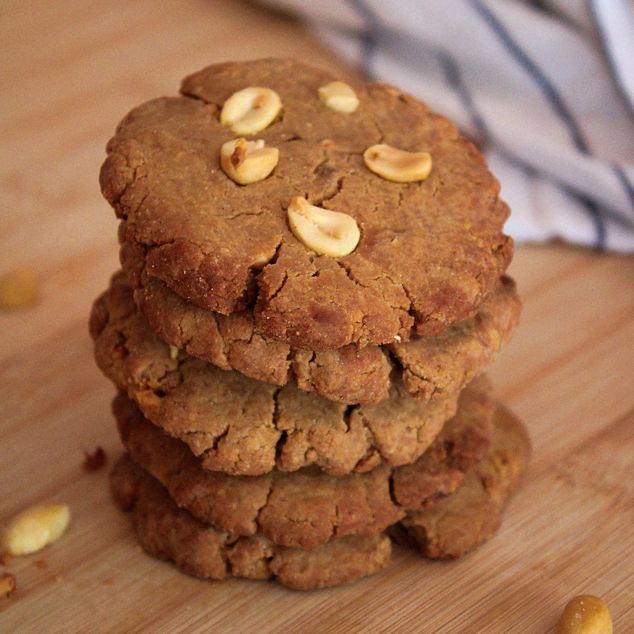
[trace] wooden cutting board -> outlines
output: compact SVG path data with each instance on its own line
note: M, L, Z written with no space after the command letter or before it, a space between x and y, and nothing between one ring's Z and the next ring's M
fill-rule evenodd
M522 326L492 371L500 395L529 425L535 452L524 486L508 507L503 527L497 537L460 562L432 563L397 548L392 567L374 577L343 588L306 593L288 591L272 583L198 581L144 555L135 543L127 518L113 507L107 489L107 470L82 472L83 451L103 446L111 463L120 451L108 405L114 390L94 367L86 324L90 304L117 265L116 221L98 192L97 177L105 143L121 116L135 104L154 96L175 93L180 77L212 61L289 54L335 69L344 77L350 74L296 23L241 2L190 0L157 3L150 0L59 0L55 2L5 0L0 8L0 39L2 43L0 273L20 265L36 270L41 284L41 302L34 308L0 315L0 521L36 501L68 502L74 518L66 536L37 555L15 559L2 568L17 576L18 589L9 599L0 599L0 632L549 632L568 598L581 592L601 595L610 605L618 632L634 632L634 259L557 246L521 247L512 266L525 302Z

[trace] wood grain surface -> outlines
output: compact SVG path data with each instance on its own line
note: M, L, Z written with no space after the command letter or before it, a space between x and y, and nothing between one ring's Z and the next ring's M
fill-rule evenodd
M14 559L1 568L16 575L19 589L9 598L0 600L0 632L549 632L568 599L579 593L596 593L609 603L618 633L634 632L634 259L557 245L519 247L512 268L526 305L520 329L492 371L500 396L528 423L535 452L524 486L508 507L503 527L496 538L460 562L432 563L397 548L392 567L374 577L343 588L304 593L289 591L269 582L200 582L144 555L136 544L127 518L112 506L107 487L107 470L82 472L83 451L103 445L111 463L121 451L108 405L114 390L95 368L86 323L90 305L117 266L116 221L98 192L97 175L107 141L119 119L135 104L161 94L175 94L180 77L211 62L290 54L347 75L351 73L293 21L241 2L192 0L159 3L148 0L5 0L0 4L1 96L0 273L21 265L35 270L41 285L41 301L34 308L0 314L0 521L36 501L59 501L69 503L74 518L66 536L37 555Z

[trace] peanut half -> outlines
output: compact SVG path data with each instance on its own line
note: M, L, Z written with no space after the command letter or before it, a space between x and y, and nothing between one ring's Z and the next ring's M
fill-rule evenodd
M566 606L557 626L556 634L612 634L613 630L612 619L607 604L599 598L591 595L580 595L573 598Z
M360 238L360 230L354 218L344 213L322 208L311 204L304 197L293 197L287 211L289 225L294 235L306 246L317 253L335 257L340 257L350 254L356 247Z
M45 546L54 542L59 539L66 529L70 520L70 511L68 506L59 504L47 504L30 507L16 516L11 520L2 534L1 544L2 550L11 555L23 555L32 553L40 550Z
M386 144L378 144L367 148L363 155L365 165L373 172L387 180L400 183L419 181L426 179L430 174L432 167L431 155L427 152L411 152L399 149Z
M28 269L16 269L6 273L0 277L0 308L13 309L34 305L38 299L39 293L37 281L32 271Z
M322 86L318 89L319 97L327 107L335 111L348 114L356 111L360 103L358 98L352 87L345 83L340 81L334 81Z
M220 113L220 120L223 125L227 126L235 133L241 135L249 135L256 134L270 125L279 113L282 107L282 103L278 93L267 87L248 87L233 94L225 102Z
M278 163L279 157L278 148L266 147L264 140L248 141L242 138L223 143L220 153L220 161L221 167L227 176L240 185L247 185L264 179L269 176Z

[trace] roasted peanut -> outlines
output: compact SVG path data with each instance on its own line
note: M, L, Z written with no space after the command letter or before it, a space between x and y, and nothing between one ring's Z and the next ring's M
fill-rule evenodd
M419 181L426 179L430 174L432 167L431 155L427 152L411 152L403 150L384 144L379 144L367 148L363 155L365 165L373 172L387 180L400 183Z
M59 504L45 504L31 507L14 517L3 531L1 543L2 549L11 555L23 555L32 553L40 550L45 546L59 539L66 529L70 520L70 512L68 506Z
M318 91L320 98L327 107L335 111L348 114L353 112L359 107L359 100L353 89L346 83L339 81L333 81L319 88Z
M573 598L566 606L557 626L556 634L612 634L613 631L612 620L608 607L604 601L592 595L580 595Z
M226 175L237 183L243 185L250 184L267 178L276 166L279 159L279 152L277 148L265 147L264 140L246 141L243 137L235 140L224 143L221 148L220 157L220 164Z
M360 238L360 230L354 218L344 213L322 208L311 204L303 197L294 197L287 210L289 225L293 233L303 244L317 253L336 257L340 257L350 254L356 247Z
M227 126L235 133L241 135L252 135L257 133L269 126L277 116L283 106L278 93L267 87L248 87L233 94L225 102L220 113L220 120L223 125Z
M0 277L0 307L9 309L13 309L32 305L36 303L39 294L37 281L32 271L25 269L16 269L5 274Z

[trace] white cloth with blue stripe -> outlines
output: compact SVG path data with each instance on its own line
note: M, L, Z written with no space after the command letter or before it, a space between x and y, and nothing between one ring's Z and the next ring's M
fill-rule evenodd
M557 238L588 246L626 252L634 252L634 0L316 0L272 0L268 3L296 11L311 23L319 36L349 60L358 64L374 79L392 83L422 98L433 108L449 116L483 148L493 171L502 183L502 194L514 211L506 229L519 241L541 241Z

